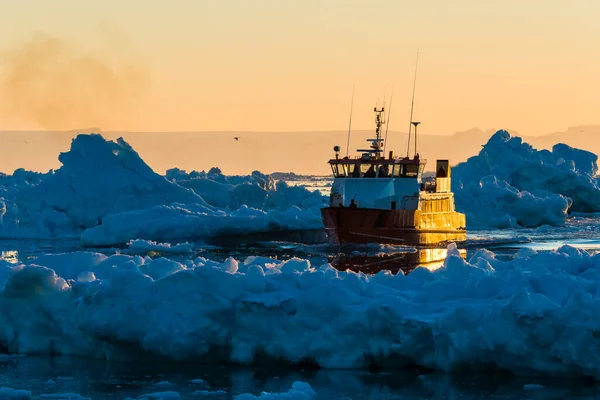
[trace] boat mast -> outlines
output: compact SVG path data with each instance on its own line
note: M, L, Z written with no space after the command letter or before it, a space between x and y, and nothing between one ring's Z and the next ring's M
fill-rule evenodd
M347 139L347 149L346 158L348 157L349 151L350 136L351 130L351 126L353 107L353 103L355 87L355 85L353 82L353 88L352 92L351 105L350 112L349 123Z
M387 142L388 133L389 125L389 119L391 114L392 104L393 100L394 86L392 86L391 96L390 99L390 103L388 111L388 115L385 134L384 143L383 154L385 158L385 155L386 148Z
M385 124L384 115L385 108L383 107L379 109L375 106L374 111L376 114L376 138L373 142L371 146L372 149L376 150L376 159L382 158L379 151L381 148L381 143L384 139L381 139L381 125Z
M409 156L411 137L411 131L413 123L412 119L413 117L414 102L416 83L417 71L419 54L419 50L417 50L417 55L416 59L414 76L413 85L413 89L411 107L409 126L408 140L407 151L406 157L408 158ZM416 143L416 138L415 137L415 141ZM415 145L415 150L416 148L416 144Z

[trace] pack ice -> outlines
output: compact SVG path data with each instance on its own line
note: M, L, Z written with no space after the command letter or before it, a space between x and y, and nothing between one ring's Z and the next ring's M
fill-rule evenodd
M0 264L0 348L9 353L74 355L120 359L150 354L174 360L234 362L248 364L270 361L293 363L310 362L325 368L403 367L416 365L447 371L497 368L521 374L600 377L600 319L600 257L566 246L551 252L538 253L529 249L520 251L512 262L499 261L492 252L480 250L467 263L452 244L443 267L433 272L421 267L407 275L382 272L372 276L336 270L329 265L314 266L302 258L282 261L259 257L219 262L201 258L182 263L169 259L119 255L108 256L86 252L43 256L25 265Z

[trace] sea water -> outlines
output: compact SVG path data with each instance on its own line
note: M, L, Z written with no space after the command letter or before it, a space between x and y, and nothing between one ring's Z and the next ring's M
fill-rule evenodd
M87 398L107 400L114 399L136 398L153 393L176 392L181 399L232 399L243 392L258 395L262 392L277 393L287 392L295 381L307 382L316 393L316 399L382 399L431 399L435 398L454 399L535 399L596 398L600 393L598 385L590 381L533 377L516 377L497 371L450 374L417 369L378 371L313 369L305 367L257 366L250 368L231 365L208 365L155 362L144 360L137 362L123 363L65 357L29 356L0 361L0 386L30 391L33 398L77 399L74 394Z

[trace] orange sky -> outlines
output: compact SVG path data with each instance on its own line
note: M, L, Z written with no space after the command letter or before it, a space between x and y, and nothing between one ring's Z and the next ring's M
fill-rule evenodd
M346 129L353 82L356 86L353 127L372 128L372 106L395 87L390 129L407 130L415 55L421 49L414 119L422 121L421 133L448 134L473 127L513 129L530 136L566 129L574 125L600 123L600 23L600 2L593 0L455 0L402 1L312 0L295 1L267 0L147 0L81 2L77 0L25 0L17 2L4 1L0 18L0 129L73 129L96 126L106 130L155 131L200 131L207 130L286 131Z

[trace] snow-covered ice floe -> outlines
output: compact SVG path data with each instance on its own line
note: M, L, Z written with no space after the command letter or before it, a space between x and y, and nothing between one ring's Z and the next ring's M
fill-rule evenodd
M467 214L467 227L482 227L513 228L518 226L533 227L544 225L564 225L568 210L587 213L600 211L600 188L595 177L597 171L597 155L586 151L572 148L564 144L556 144L551 151L535 149L518 137L511 137L507 131L498 131L483 147L479 154L453 168L453 188L456 198L457 209Z
M170 170L166 177L155 173L124 140L107 141L100 134L78 135L73 141L69 151L60 154L61 169L42 174L18 170L11 176L0 175L0 238L60 238L81 236L85 245L121 245L135 239L162 241L229 234L321 228L320 209L326 200L324 196L301 187L290 187L282 181L277 183L270 177L256 172L246 177L224 177L217 168L205 173L188 173L178 170Z
M293 207L286 211L271 210L267 211L255 209L244 206L237 210L229 211L218 209L207 212L204 207L196 204L183 205L178 204L169 206L157 206L152 208L108 215L103 219L101 224L84 231L81 237L83 243L90 246L106 246L123 243L135 238L168 241L184 238L196 238L264 232L317 229L322 227L320 216L312 211Z
M190 361L229 361L246 364L270 361L292 363L310 362L325 368L349 368L419 366L447 371L497 368L521 374L600 377L600 318L600 256L566 246L547 253L523 248L511 262L499 261L490 251L479 250L467 263L452 244L442 268L432 271L420 267L407 275L383 272L373 275L339 271L328 265L314 266L302 258L283 261L260 257L216 262L202 257L182 263L164 258L118 255L109 256L86 252L43 256L24 265L2 264L0 271L0 345L7 353L76 355L111 359L128 358L143 354Z
M146 254L151 252L165 254L188 254L193 252L194 244L192 243L179 243L173 245L169 243L158 243L153 241L144 240L140 239L129 241L128 246L128 252L136 254Z

